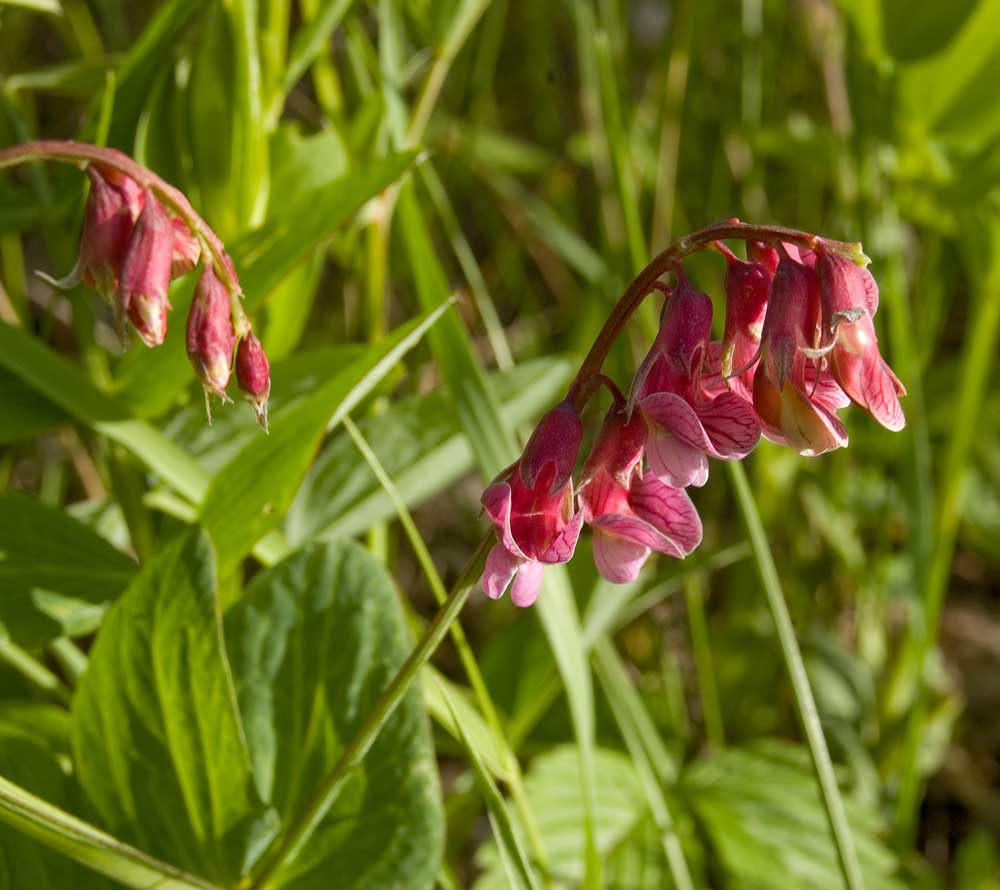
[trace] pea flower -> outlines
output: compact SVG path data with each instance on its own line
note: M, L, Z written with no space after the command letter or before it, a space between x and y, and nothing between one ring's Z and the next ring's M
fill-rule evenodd
M680 558L693 551L701 541L702 529L698 514L684 490L665 485L652 474L642 472L642 459L647 437L646 421L637 411L629 417L626 402L620 397L616 397L583 469L579 497L584 519L594 529L593 546L595 563L601 576L615 584L634 580L653 550Z
M485 490L481 502L494 527L498 542L488 554L482 580L483 589L490 598L498 600L511 585L511 598L516 606L525 607L535 602L541 584L544 564L566 563L573 555L583 522L583 513L574 511L571 476L582 438L582 423L571 402L564 401L548 412L535 428L520 459Z
M236 353L236 368L238 385L245 398L250 402L259 423L266 431L268 426L267 408L270 391L270 374L269 363L261 342L252 332L248 332L240 341Z
M717 243L716 247L726 258L725 294L726 302L725 328L721 345L720 368L731 390L748 402L752 399L753 366L757 358L773 273L768 262L744 261L735 256L724 244Z
M677 286L669 291L661 315L660 328L651 350L638 370L630 394L630 404L638 407L648 424L649 436L646 452L650 468L663 483L676 488L705 484L708 477L708 458L735 459L745 457L758 443L760 430L753 411L736 393L728 391L710 360L716 353L709 346L713 307L709 297L692 286L678 265L676 270Z
M198 282L187 321L186 334L186 345L188 356L207 394L212 392L227 401L226 388L230 379L237 336L233 324L229 292L216 275L212 265L207 263Z
M880 354L872 320L878 305L878 287L870 272L844 257L820 247L817 263L822 311L822 352L826 355L831 375L850 399L865 410L888 430L897 431L905 427L905 418L898 397L906 394L905 388Z
M759 364L753 379L753 404L764 436L772 441L792 447L803 455L814 456L847 444L847 432L834 412L848 403L848 399L836 384L809 358L815 351L820 308L819 297L819 278L814 269L793 259L785 251L776 271L763 327Z
M174 249L174 227L166 211L148 188L144 194L144 206L132 233L124 260L119 291L120 305L146 346L156 346L163 342L166 335L168 302L167 293L171 277Z

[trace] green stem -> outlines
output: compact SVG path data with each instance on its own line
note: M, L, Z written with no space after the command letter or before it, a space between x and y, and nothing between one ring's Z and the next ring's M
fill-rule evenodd
M69 680L75 686L87 668L88 660L86 655L69 637L58 637L49 644L48 649L52 656L58 663Z
M753 495L743 465L736 461L728 461L727 465L735 495L746 525L758 570L775 626L783 658L791 681L796 708L805 735L836 849L842 873L848 890L863 890L864 884L842 797L839 789L816 706L778 575Z
M452 589L445 603L428 626L423 636L399 670L333 768L323 780L298 821L266 858L252 886L258 888L274 886L272 879L281 867L294 860L332 807L350 774L361 763L384 726L402 700L419 670L431 657L458 616L483 569L487 553L495 540L490 533L482 541Z
M11 667L37 688L62 704L69 705L72 693L62 680L29 653L8 638L0 638L0 660Z
M724 727L715 676L704 603L704 574L696 573L688 576L685 580L684 590L692 648L694 656L706 735L709 742L715 747L720 749L725 746Z

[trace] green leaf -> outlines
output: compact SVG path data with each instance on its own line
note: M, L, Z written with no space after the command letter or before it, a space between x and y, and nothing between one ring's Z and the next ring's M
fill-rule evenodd
M720 868L734 885L761 890L778 886L792 890L841 890L844 883L831 833L805 749L783 743L772 742L741 749L728 749L692 764L682 778L681 789L712 848ZM893 876L898 868L894 857L879 839L882 827L871 812L848 800L847 813L867 890L901 890L903 885Z
M291 46L284 82L284 89L286 94L290 92L315 59L324 51L333 32L353 5L354 0L324 0L316 15L296 33Z
M18 491L0 492L0 629L23 646L44 642L60 635L75 636L95 630L103 611L101 605L117 597L135 574L136 564L92 530L60 510Z
M257 577L225 617L226 638L236 680L239 701L261 796L279 812L283 833L302 819L314 794L409 653L411 645L391 578L361 547L346 543L311 546ZM276 873L275 884L295 890L328 888L333 875L338 888L405 887L409 890L432 887L442 857L443 822L435 759L417 688L409 691L299 856Z
M32 437L49 430L67 420L66 413L50 402L39 398L36 392L18 377L6 369L0 369L0 414L3 418L3 423L0 427L0 445Z
M222 642L213 553L203 532L194 528L180 536L146 566L108 614L92 650L74 702L74 750L80 784L108 829L128 842L191 871L221 882L230 882L244 874L273 830L273 813L265 810L256 793L249 755Z
M441 390L425 395L414 396L391 405L385 412L358 421L359 427L408 507L418 505L451 485L471 469L474 458L447 392ZM288 513L287 532L292 543L302 543L318 535L329 538L359 534L373 523L395 516L394 508L369 467L357 464L355 448L348 435L338 434L328 443L312 466ZM527 362L506 374L489 375L502 403L504 421L512 429L534 419L557 398L574 369L569 359L554 357Z
M212 537L218 554L221 574L225 574L269 531L281 521L299 486L325 433L337 425L417 343L447 308L446 304L397 329L364 352L361 357L290 408L268 436L257 436L214 476L206 494L200 519Z

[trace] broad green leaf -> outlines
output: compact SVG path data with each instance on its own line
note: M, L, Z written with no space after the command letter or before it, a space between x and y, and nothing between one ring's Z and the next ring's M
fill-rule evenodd
M302 819L309 802L411 650L411 646L391 577L360 546L345 543L317 545L299 552L257 578L225 616L225 633L256 777L262 798L277 810L284 833ZM326 890L333 880L338 888L404 887L410 890L432 887L442 857L443 821L435 760L417 688L412 688L382 730L359 768L350 776L337 801L296 859L275 874L275 885L293 890Z
M390 406L385 412L357 421L362 432L408 507L420 504L458 480L472 468L474 455L453 410L449 393L439 390L429 394L410 397ZM312 466L290 509L286 529L290 541L300 543L319 535L324 537L351 536L395 514L394 508L370 469L357 463L355 447L347 435L338 434L328 443ZM506 374L490 375L503 407L504 422L512 429L531 421L556 399L572 373L572 362L563 358L546 358L525 363Z
M0 493L0 630L22 645L36 644L60 635L75 636L95 630L103 611L103 604L113 600L127 585L136 571L135 563L89 528L57 508L49 506L28 495L13 491Z
M418 319L400 327L365 351L359 358L291 407L268 436L260 436L248 443L213 479L205 496L200 516L216 547L222 574L226 573L268 532L280 523L300 484L325 433L332 429L364 399L422 337L447 308L447 303Z
M718 752L693 764L682 777L681 790L728 881L738 886L762 890L778 886L792 890L842 890L843 880L829 826L805 749L775 742ZM882 827L874 815L848 799L847 811L866 887L870 890L901 890L895 858L879 839Z
M910 3L905 0L881 0L881 20L884 45L891 55L901 62L913 62L941 51L955 36L966 20L974 11L980 0L953 0L947 3Z
M102 890L111 886L105 879L63 855L54 855L39 842L11 825L4 817L7 813L4 799L6 788L0 784L0 819L9 824L0 824L0 890L63 890L68 887L83 890ZM51 752L28 736L7 733L0 722L0 774L6 782L13 783L54 805L70 808L74 805L74 789L72 781Z
M191 872L229 883L244 874L274 829L273 812L266 811L256 793L249 754L222 642L214 559L207 537L198 529L191 529L169 544L140 574L109 612L89 657L89 666L80 683L74 702L74 750L79 779L93 807L111 833Z
M0 427L0 445L32 437L55 427L67 420L66 413L47 400L40 398L36 392L16 375L4 368L0 370L0 414L3 418L3 423Z
M261 303L343 223L369 200L401 176L412 162L414 155L410 153L389 156L303 194L298 201L275 203L275 212L261 228L229 245L245 295L246 309L252 310ZM174 334L155 350L133 351L123 364L125 369L118 381L122 398L144 416L160 415L169 408L192 378L183 336ZM178 333L193 291L195 275L191 275L172 289L171 300L175 308L170 318Z

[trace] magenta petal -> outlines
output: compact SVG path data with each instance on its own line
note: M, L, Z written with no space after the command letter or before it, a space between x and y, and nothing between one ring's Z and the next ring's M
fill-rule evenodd
M578 511L569 521L550 546L538 558L543 563L550 564L567 562L572 558L582 527L584 519L583 511Z
M891 431L899 431L905 427L905 418L897 395L901 390L904 395L905 390L885 361L879 357L866 361L861 378L861 394L864 400L864 406L875 420Z
M511 599L515 606L522 607L530 606L537 598L542 581L544 567L536 561L528 561L520 565L517 571L511 591Z
M522 560L527 558L513 537L510 525L512 494L509 484L505 482L498 482L489 486L483 493L481 501L485 511L490 518L500 536L502 544L513 557Z
M647 549L652 549L681 558L683 554L679 547L673 541L647 522L633 515L620 514L608 514L598 517L591 523L596 533L615 536Z
M817 372L814 366L810 365L805 369L805 379L807 388L814 403L821 405L829 411L835 411L850 404L850 398L838 384L828 371L819 372L819 379L816 383Z
M811 444L807 447L798 447L799 453L805 456L817 456L828 451L847 446L848 442L848 434L843 424L835 414L819 403L811 402L812 408L816 417L820 421L823 428L823 433L813 428L809 438ZM806 404L810 402L807 395L799 392L800 397Z
M596 529L593 539L594 560L599 573L604 578L613 583L625 583L635 580L650 553L650 549L618 535Z
M752 408L736 393L728 392L717 397L703 407L698 408L697 415L716 452L713 456L728 458L742 458L754 449L760 438L760 429Z
M675 393L662 392L647 396L640 400L639 406L645 416L658 426L670 432L677 438L692 448L711 453L713 447L695 411L687 401Z
M651 432L647 445L646 454L650 469L665 484L681 489L689 485L702 486L708 481L708 460L704 452L690 447L678 439L671 433L656 426Z
M648 523L669 539L680 551L678 555L683 556L693 551L702 541L702 524L697 512L687 493L682 489L665 485L651 474L647 474L634 482L630 494L629 501L638 517Z
M482 587L487 596L495 600L500 598L510 584L520 564L518 560L512 557L504 547L498 543L491 550L487 557L482 580Z

